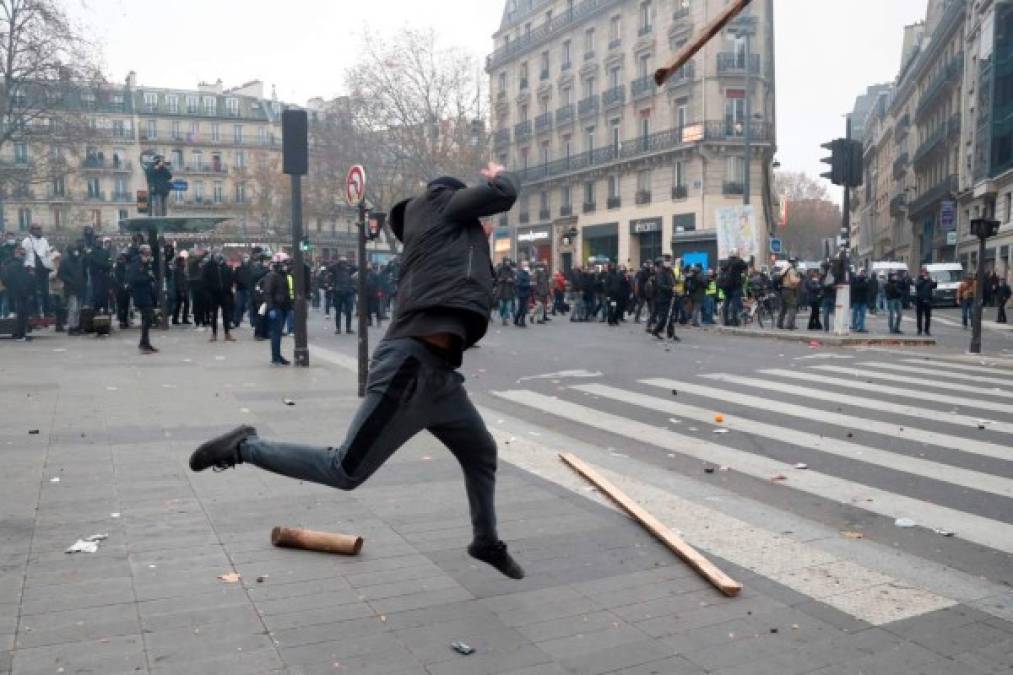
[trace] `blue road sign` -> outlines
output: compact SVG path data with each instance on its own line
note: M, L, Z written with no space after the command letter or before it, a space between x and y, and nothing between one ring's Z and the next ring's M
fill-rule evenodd
M771 238L769 246L771 254L780 254L782 251L782 240L779 238Z
M171 189L174 191L188 191L188 182L184 180L176 180L171 183Z

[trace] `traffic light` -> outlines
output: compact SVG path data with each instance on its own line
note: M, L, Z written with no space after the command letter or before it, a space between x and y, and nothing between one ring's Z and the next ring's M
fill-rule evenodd
M862 185L863 179L863 145L860 141L840 138L821 145L824 149L830 150L832 156L823 158L821 162L830 165L831 171L820 174L824 178L829 180L836 185L852 187L858 187Z
M300 242L300 250L303 252L308 252L312 249L312 245L308 237L304 237Z
M370 212L367 221L367 227L366 238L369 240L374 240L378 238L381 231L385 225L387 214L383 212Z
M143 214L149 213L149 196L147 190L139 190L136 192L137 208L138 213Z

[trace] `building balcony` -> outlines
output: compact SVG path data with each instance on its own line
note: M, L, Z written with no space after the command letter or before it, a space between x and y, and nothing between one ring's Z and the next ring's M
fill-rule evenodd
M535 119L535 129L536 133L543 133L551 130L553 125L553 115L550 111L537 116Z
M905 140L910 130L911 123L910 122L910 115L906 112L897 122L894 129L894 138L896 143L899 144Z
M621 207L621 196L611 196L607 198L606 205L608 209L616 209Z
M744 195L744 186L742 182L734 181L724 181L722 187L722 193L729 196L740 195Z
M81 168L82 172L99 172L128 173L132 173L132 163L128 161L118 160L101 159L93 157L88 157L81 161Z
M909 164L909 155L907 152L903 152L893 163L893 177L896 179L903 177Z
M526 211L520 211L518 218L520 224L528 224L530 221L530 213Z
M557 109L555 113L555 122L557 127L559 127L573 123L574 117L575 109L573 104L567 104Z
M717 71L719 75L745 75L748 61L749 71L751 75L758 75L760 71L760 54L750 54L748 59L744 53L730 52L722 52L717 54Z
M509 145L511 137L510 129L499 129L494 134L494 147L498 148Z
M672 187L671 196L673 200L677 200L686 199L688 196L688 189L686 185L677 185Z
M637 190L635 197L635 204L640 205L650 204L652 199L652 192L645 190Z
M228 167L221 165L198 164L184 167L175 167L176 174L201 175L224 176L228 174Z
M641 25L638 30L638 37L643 37L652 33L653 31L653 26L651 23L646 25Z
M545 81L549 79L550 75L550 71L547 69L542 69L539 76L540 81Z
M202 209L222 209L227 208L231 205L224 199L220 199L216 200L212 198L202 197L204 198L198 197L183 203L187 208Z
M565 61L560 65L561 72L565 73L565 72L569 71L572 67L572 61Z
M128 192L113 192L111 196L111 201L116 202L128 203L132 203L136 200L136 196Z
M560 207L560 217L569 217L573 215L573 206L569 204L565 204Z
M929 135L919 146L912 158L912 162L916 168L924 165L926 161L932 158L936 152L946 148L945 141L954 134L959 134L960 128L960 114L958 113L951 116L948 120Z
M602 102L605 110L609 110L621 106L625 103L625 85L620 85L606 90L602 95Z
M958 186L958 180L957 175L951 174L944 179L939 183L921 193L918 197L911 201L908 211L910 217L914 217L923 212L931 209L937 207L938 203L944 199L953 196L957 190Z
M676 149L697 143L716 143L740 145L744 143L744 128L740 125L729 124L725 121L710 121L690 124L644 136L635 137L618 144L612 144L519 171L521 183L531 183L603 166L622 160L630 160ZM751 126L752 142L758 145L769 144L773 138L773 129L769 124L756 122Z
M672 74L666 83L667 89L673 89L691 82L695 79L695 68L694 64L691 60L679 69L679 70Z
M934 108L936 104L944 100L944 96L949 90L950 86L960 81L963 70L963 53L953 56L925 89L919 99L915 113L917 119L921 119Z
M578 104L578 114L582 119L588 117L596 115L599 110L599 95L592 95L581 100Z
M530 120L526 120L518 123L514 126L514 138L516 142L520 142L526 139L530 138L532 130L532 124Z
M106 193L103 191L89 191L86 195L86 200L90 202L104 202L106 199Z
M608 46L609 51L617 50L621 48L622 42L621 38L616 38L609 41Z
M633 81L630 86L631 90L631 94L634 100L645 98L654 94L656 86L653 76L644 76Z
M593 50L588 50L584 52L584 61L589 61L594 59L595 55L595 51Z
M622 4L623 0L583 0L575 3L572 9L561 13L548 21L544 21L530 31L496 50L486 58L486 70L491 70L569 31L575 26L590 17Z
M548 221L551 217L551 213L549 208L543 208L539 210L539 221Z
M904 215L906 211L906 194L903 192L899 192L893 196L889 203L889 212L891 217L895 217Z
M596 209L596 203L593 201L589 202L584 202L582 205L582 210L585 214L589 213L593 213Z
M672 17L673 21L679 21L685 19L689 17L691 13L691 9L687 5L682 7L678 7L673 13Z

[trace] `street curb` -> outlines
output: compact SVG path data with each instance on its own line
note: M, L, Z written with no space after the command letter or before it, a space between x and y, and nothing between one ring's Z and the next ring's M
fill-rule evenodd
M859 336L836 336L823 333L794 332L719 326L707 326L701 328L705 331L754 338L765 338L784 341L808 343L817 342L824 346L857 347L880 346L928 347L936 346L936 340L931 337L921 337L871 336L867 335Z

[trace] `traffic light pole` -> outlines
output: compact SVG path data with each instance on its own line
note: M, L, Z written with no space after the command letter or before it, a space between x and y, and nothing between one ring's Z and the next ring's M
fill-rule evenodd
M367 229L365 200L358 204L358 244L357 257L358 273L357 277L358 341L358 397L365 398L368 372L368 329L369 307L367 295L367 284L368 266L366 262L366 241Z
M295 287L294 334L295 347L294 352L294 361L297 366L308 367L309 363L307 328L307 321L306 272L302 247L303 232L301 175L291 174L292 223L292 237Z
M850 293L850 205L851 189L849 180L845 180L842 206L841 249L839 253L841 274L837 280L834 325L834 334L838 336L847 336L850 331L851 300ZM846 116L846 140L851 141L851 117Z
M979 234L978 238L979 244L978 249L974 304L972 322L972 334L969 353L980 354L982 347L982 328L983 294L985 283L984 260L987 239Z

